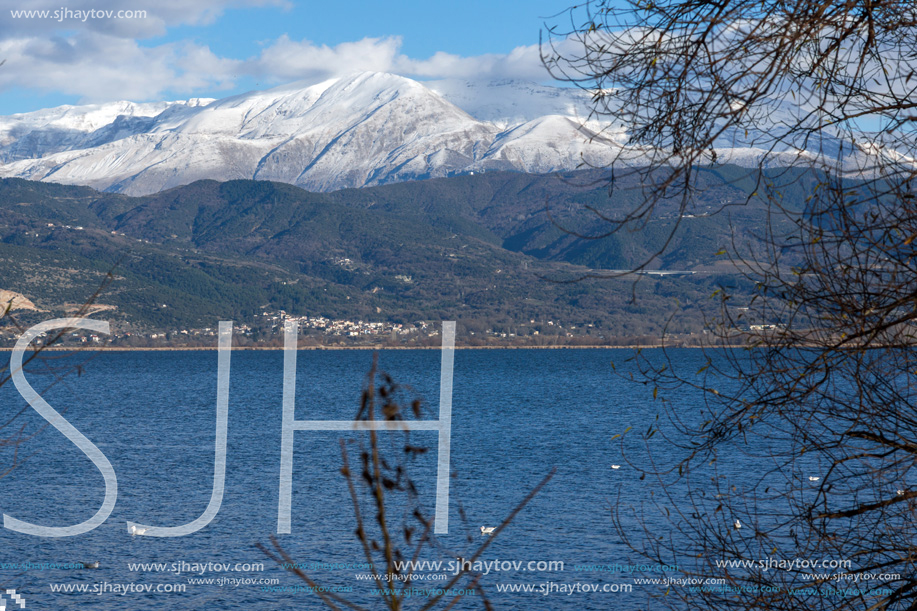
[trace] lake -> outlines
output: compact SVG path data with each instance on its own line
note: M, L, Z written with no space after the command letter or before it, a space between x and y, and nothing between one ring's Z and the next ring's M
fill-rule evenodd
M30 383L110 460L118 479L118 501L108 520L91 532L68 538L43 538L1 530L0 575L4 588L14 588L31 609L302 609L323 608L318 597L256 547L277 532L280 461L283 357L282 351L237 351L232 354L225 495L219 513L207 527L181 538L130 537L127 521L158 526L178 526L199 517L210 500L213 477L217 351L169 351L165 352L102 352L87 362L81 374L55 380L44 365L28 369ZM650 386L623 380L632 351L605 349L537 350L465 350L455 351L449 530L421 553L419 560L444 563L442 570L423 570L409 609L428 601L426 589L443 585L449 562L469 555L482 541L480 525L495 526L555 467L555 477L481 555L483 591L498 609L635 609L645 606L648 594L662 594L662 586L633 585L629 567L647 562L624 546L611 521L612 504L639 503L656 492L651 477L641 481L633 465L647 459L647 447L638 434L624 435L624 443L612 437L629 427L644 432L659 411ZM383 608L372 583L363 579L365 556L354 534L355 522L341 463L339 439L350 439L351 462L357 462L363 432L296 431L294 441L291 533L278 536L283 548L322 586L352 589L341 594L373 609ZM6 515L43 525L71 525L87 520L101 505L105 490L102 477L90 459L52 427L46 427L19 447L20 464L0 481L0 509ZM354 419L373 353L365 350L298 352L296 420ZM424 419L438 418L440 352L435 350L382 350L378 366L423 399ZM432 517L436 485L436 432L413 431L412 444L430 448L410 466L425 514ZM34 433L44 422L9 383L0 389L5 420L22 409L26 411L14 422ZM696 395L670 395L688 414L700 408ZM648 444L657 459L665 461L671 448L660 438ZM704 362L701 353L684 349L674 355L689 365ZM68 359L50 358L45 365L62 369ZM482 608L473 595L457 608ZM401 439L402 433L382 432L383 443ZM99 569L73 568L71 563L97 562ZM12 449L4 449L2 466L12 463ZM511 586L533 592L506 592Z

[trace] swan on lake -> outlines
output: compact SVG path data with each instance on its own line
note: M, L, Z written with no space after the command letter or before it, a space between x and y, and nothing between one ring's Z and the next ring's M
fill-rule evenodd
M488 535L493 534L494 530L495 532L495 527L489 527L481 526L480 528L482 536L483 535Z

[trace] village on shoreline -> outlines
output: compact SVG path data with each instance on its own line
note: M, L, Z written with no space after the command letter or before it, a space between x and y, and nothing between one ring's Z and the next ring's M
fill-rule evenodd
M298 349L441 349L440 324L429 321L416 321L409 323L378 322L359 320L336 320L320 316L290 316L281 310L264 312L252 323L235 323L233 327L233 349L266 350L282 350L284 342L283 328L289 322L297 323L299 331ZM455 348L469 348L648 348L666 345L683 347L702 346L704 337L700 334L667 335L664 342L657 336L621 337L599 332L590 325L579 327L569 325L565 328L560 322L532 320L528 325L520 325L507 331L469 329L460 324L455 339ZM147 331L133 330L113 322L111 335L77 329L67 330L62 334L44 333L35 344L40 345L42 339L49 344L47 349L65 350L83 347L107 351L142 350L216 350L218 332L216 327ZM19 328L8 326L0 329L0 349L11 350L28 324Z

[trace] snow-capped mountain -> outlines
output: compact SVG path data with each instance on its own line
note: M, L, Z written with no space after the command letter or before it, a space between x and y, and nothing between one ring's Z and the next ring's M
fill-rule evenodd
M204 179L260 179L291 183L317 192L489 170L513 170L536 173L619 164L645 165L655 152L629 142L624 126L589 122L590 98L584 91L513 81L492 82L432 81L423 83L386 73L362 73L310 85L296 83L216 100L207 99L139 104L124 102L85 106L67 106L0 118L0 176L91 186L98 189L142 195ZM813 155L799 150L789 138L774 144L775 116L789 116L795 109L776 105L754 130L729 129L715 142L718 162L753 167L766 158L768 165L792 165ZM839 140L824 137L817 144L817 155L827 156L840 151ZM867 165L863 151L840 157L852 173Z
M577 168L584 161L601 164L611 160L613 145L589 141L583 122L588 98L582 92L509 81L482 85L440 81L425 84L392 74L362 73L309 86L297 83L222 99L138 104L128 102L76 107L63 107L0 118L0 176L85 185L134 195L148 194L203 178L222 180L249 178L280 181L322 191L494 169L545 172Z
M125 101L103 104L80 106L64 106L0 118L0 164L22 159L32 159L62 151L74 149L89 148L139 132L150 126L156 116L173 107L194 107L209 104L213 99L194 99L182 102L166 102L139 104Z

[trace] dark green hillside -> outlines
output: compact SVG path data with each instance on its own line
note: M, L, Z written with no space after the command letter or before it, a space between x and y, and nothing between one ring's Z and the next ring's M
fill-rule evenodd
M117 277L99 301L116 307L108 316L146 329L211 326L219 319L247 320L266 309L330 317L399 321L459 319L470 329L557 333L543 326L549 319L605 336L657 334L672 311L682 311L669 331L698 332L702 324L699 311L718 284L734 282L732 276L709 273L733 226L751 236L764 218L764 207L755 201L725 214L702 216L727 203L746 199L753 185L738 184L739 171L726 168L709 173L709 200L698 203L697 218L683 220L668 255L653 266L667 269L708 271L685 277L643 278L634 288L633 279L559 283L582 276L592 269L623 269L642 262L665 240L674 223L674 216L600 240L578 240L554 223L586 233L604 231L604 226L583 210L586 203L611 214L627 200L609 199L601 175L592 172L550 177L497 172L317 195L286 184L253 181L201 182L140 198L95 192L91 189L17 180L0 180L0 287L25 294L39 306L55 312L90 295L110 268Z
M648 225L635 224L607 237L608 224L587 209L591 207L606 217L616 218L635 207L644 186L633 177L618 177L614 198L608 198L607 172L592 171L538 176L515 173L492 173L360 189L343 190L329 195L343 202L424 219L429 223L457 232L469 224L477 227L477 237L544 260L561 261L598 269L629 269L642 264L658 252L671 233L679 211L679 201L663 202ZM766 225L768 209L762 198L751 196L762 187L748 170L732 166L698 170L701 197L689 205L687 212L665 254L649 268L670 269L694 269L715 263L714 255L732 235L739 241L757 242L760 229ZM800 177L797 170L783 170L766 179L791 184ZM796 196L801 202L803 189L791 189L787 204ZM777 231L788 231L791 227L784 221ZM599 239L584 239L580 236L603 236Z

